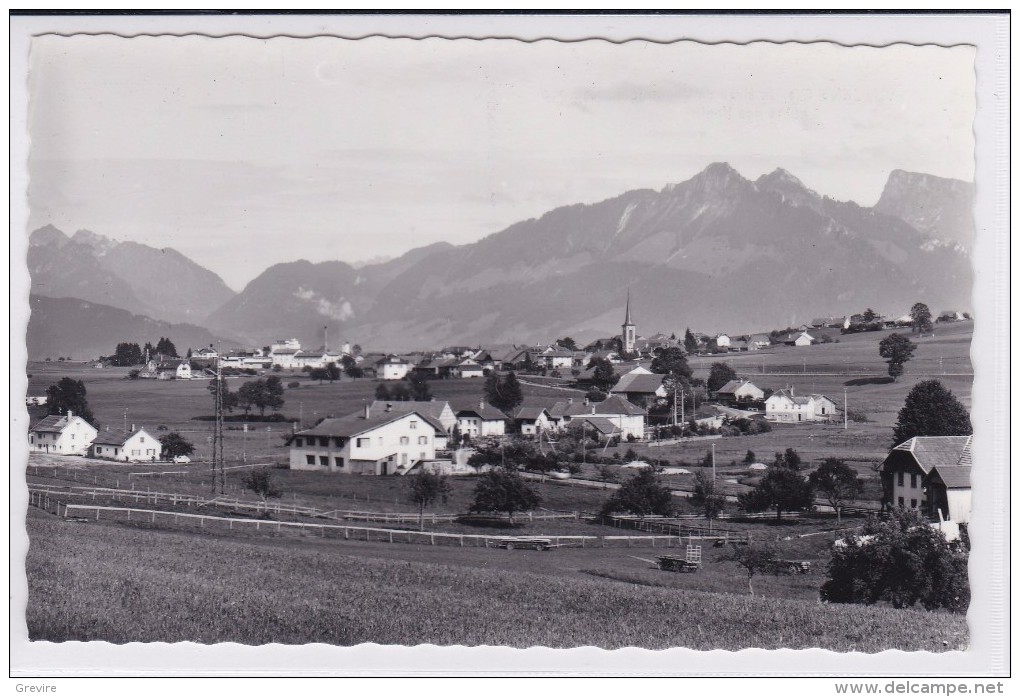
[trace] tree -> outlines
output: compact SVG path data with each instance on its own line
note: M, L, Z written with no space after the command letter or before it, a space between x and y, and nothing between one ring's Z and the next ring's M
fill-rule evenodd
M470 512L482 512L499 511L507 513L511 525L514 525L514 513L532 510L541 504L541 496L521 478L516 471L502 468L498 468L481 475L476 486L474 502L470 508Z
M221 396L223 410L230 413L238 404L237 395L230 391L225 378L221 377L219 378L213 378L208 385L207 389L213 397L215 403L217 392L219 392Z
M602 509L603 515L619 512L633 513L640 516L651 515L669 516L673 514L673 497L671 491L661 483L657 474L649 467L641 470L621 485L606 502Z
M591 383L594 388L607 393L616 383L616 378L615 371L611 363L607 358L601 357L594 357L587 363L587 368L593 370L591 379Z
M162 454L165 460L171 460L178 456L190 456L194 451L194 445L176 432L171 432L159 438L162 448Z
M418 372L413 372L409 379L409 386L411 399L415 401L430 401L432 398L431 390L426 377L422 374Z
M786 468L795 471L800 471L802 460L797 451L792 448L787 448L785 453L775 453L774 461L773 465L777 467Z
M136 369L131 369L128 374L128 379L135 380L139 379L141 370Z
M117 343L114 355L110 359L111 364L121 367L139 365L143 363L143 356L142 351L137 343L128 343Z
M326 377L331 384L335 381L340 379L342 372L335 362L329 362L325 367Z
M170 339L166 337L161 337L157 343L155 348L155 352L169 358L177 358L178 354L176 348Z
M755 488L738 496L739 506L749 512L763 512L771 508L775 508L777 520L781 520L782 512L804 510L813 504L813 492L811 484L793 469L772 465Z
M970 599L968 579L968 554L951 546L939 530L929 525L917 510L894 509L888 519L871 518L861 530L845 536L841 545L834 546L828 570L829 578L821 586L821 598L828 602L870 604L885 600L897 608L919 605L929 610L944 609L959 613L966 612Z
M266 384L267 396L266 405L276 413L282 408L285 402L284 397L284 386L280 377L275 375L266 378Z
M329 379L329 374L326 368L312 368L309 374L309 377L314 380L317 380L320 384L324 381Z
M351 378L359 378L363 377L363 370L357 366L356 360L350 355L344 355L341 360L341 365L346 375Z
M911 359L916 346L909 338L894 332L882 340L879 344L879 352L882 357L887 359L889 375L895 379L903 373L903 364Z
M65 415L71 412L75 415L80 417L97 429L99 428L99 423L88 405L86 388L83 382L69 377L63 377L55 384L48 387L46 392L47 396L47 414L52 415Z
M808 480L814 489L822 494L837 513L837 522L841 524L841 509L845 503L855 501L863 490L863 485L854 469L849 466L842 460L835 458L826 458L820 467L809 475Z
M662 350L652 361L649 369L654 373L661 374L667 374L686 379L689 382L693 375L692 370L688 364L683 349L676 347L669 347Z
M903 407L900 411L894 429L894 445L898 445L915 436L949 436L972 435L972 428L968 412L962 403L937 378L917 383L908 394Z
M265 505L269 498L279 498L283 494L276 488L271 469L264 466L254 468L242 478L242 487L251 491L260 497Z
M710 393L717 391L729 382L737 378L737 372L725 362L714 362L711 367L707 383L707 387Z
M512 411L523 402L523 393L519 382L514 372L510 371L505 377L497 374L490 375L486 380L484 389L487 401L496 408L508 413Z
M685 332L683 343L685 351L689 354L697 352L698 346L698 342L696 338L688 327Z
M749 593L754 596L752 581L755 575L767 573L778 575L788 571L788 567L780 562L777 550L770 544L749 544L741 546L735 546L731 554L719 558L718 561L732 561L737 563L746 573L748 581Z
M877 319L878 317L877 313L873 309L869 307L862 313L862 317L865 323L870 323Z
M585 393L585 399L592 403L596 403L604 401L609 397L608 393L593 387Z
M452 489L447 478L437 473L423 471L411 477L410 488L408 497L411 502L419 507L419 529L423 531L424 523L424 510L440 499L445 504Z
M556 343L562 347L567 350L573 351L577 350L577 346L575 340L568 336L564 338L557 341Z
M379 383L376 388L374 393L375 399L381 401L385 401L390 399L390 394L387 385L384 383Z
M691 499L692 503L698 507L709 522L710 530L712 520L718 518L725 508L725 497L717 492L716 483L710 474L703 470L697 473Z
M748 450L745 455L744 460L743 458L743 463L748 465L752 464L756 462L756 456L754 452L750 450Z
M919 302L913 305L910 310L913 331L922 334L931 331L933 326L932 321L932 315L927 305Z

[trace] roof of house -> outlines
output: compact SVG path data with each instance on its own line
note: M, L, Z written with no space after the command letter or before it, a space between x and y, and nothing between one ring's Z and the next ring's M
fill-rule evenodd
M527 420L531 421L536 420L540 417L543 412L548 415L548 410L542 407L521 406L513 412L510 417L514 420Z
M648 412L633 404L626 399L618 395L611 395L606 399L600 402L590 402L586 404L582 402L567 403L563 408L562 414L573 416L596 415L622 415L629 416L644 415ZM557 410L561 403L557 403L553 408Z
M431 417L416 410L404 411L370 410L368 418L362 413L358 413L339 418L328 418L311 428L296 432L294 436L318 436L353 437L401 419L411 414L416 414L435 428L439 433L445 433L445 428Z
M771 343L771 339L769 335L762 333L754 334L749 337L748 343L758 343L760 342Z
M51 415L40 420L31 430L38 432L61 432L68 426L68 418L64 415Z
M448 401L396 401L374 400L370 406L370 413L396 412L401 413L416 412L431 419L438 425L438 420L449 405Z
M411 362L399 356L388 356L376 362L376 365L407 365Z
M466 415L476 415L483 420L490 421L505 420L508 418L505 413L487 403L484 402L472 407L461 409L457 412L457 416Z
M609 418L597 416L589 416L580 418L571 423L585 423L589 424L601 433L605 435L613 435L621 432L620 427L612 422Z
M120 429L116 429L108 431L101 431L93 441L93 445L122 445L133 436L145 430L140 428L135 430L125 431Z
M170 359L157 363L157 369L173 369L175 370L182 365L190 365L186 359Z
M773 393L769 398L769 400L776 398L786 398L795 404L804 405L808 404L811 401L809 397L805 397L795 396L792 389L781 389Z
M730 345L731 348L742 348L748 346L748 342L745 340L736 339L738 340L731 340Z
M740 388L746 385L756 389L758 389L755 385L748 380L735 379L728 382L717 391L717 393L735 393Z
M654 393L662 387L663 381L666 376L664 375L645 372L631 372L623 375L611 391L617 393Z
M278 348L272 350L271 353L275 355L293 355L298 353L301 349L289 348Z
M947 489L971 489L971 465L958 465L956 466L936 466L929 472L929 476L937 476L945 485Z
M972 436L918 436L901 443L891 450L887 460L904 452L909 453L926 474L936 467L971 466L971 446Z

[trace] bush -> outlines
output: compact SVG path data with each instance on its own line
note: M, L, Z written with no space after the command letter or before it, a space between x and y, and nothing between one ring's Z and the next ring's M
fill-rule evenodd
M864 423L869 422L869 418L867 414L861 411L851 409L847 411L847 420L857 423Z
M291 389L295 389L300 387L300 382L296 381L292 381L287 384L287 387Z
M549 374L549 376L554 378L558 378L562 377L560 371L556 370L552 370Z
M829 578L821 588L821 598L829 602L867 604L885 601L900 609L918 604L929 610L944 609L958 613L966 612L970 598L966 552L954 550L938 530L930 526L917 511L895 509L889 520L872 519L864 526L859 537L851 536L844 538L842 547L834 547L829 567Z

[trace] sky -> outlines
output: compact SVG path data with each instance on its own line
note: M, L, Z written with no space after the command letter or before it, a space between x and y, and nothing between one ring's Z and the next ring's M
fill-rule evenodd
M689 179L712 162L726 161L750 179L782 166L820 194L873 206L891 170L901 169L972 181L974 174L974 48L925 46L844 47L831 44L565 43L550 41L407 39L140 37L36 36L31 45L29 85L29 231L50 223L69 234L81 228L116 239L174 248L220 275L236 291L273 264L299 259L356 262L395 255L437 241L466 244L559 206L597 202L636 188L660 188Z

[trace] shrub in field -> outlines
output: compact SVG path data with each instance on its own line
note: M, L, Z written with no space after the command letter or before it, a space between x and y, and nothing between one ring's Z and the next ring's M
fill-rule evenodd
M447 501L452 488L446 477L436 473L424 471L411 477L408 495L408 500L419 508L419 529L424 530L424 510L439 500Z
M777 550L771 544L749 544L740 546L734 546L732 553L719 557L717 562L733 561L747 574L749 594L754 596L753 581L754 575L767 574L779 575L788 572L788 565L781 563Z
M618 480L618 473L614 467L607 465L600 465L596 470L598 478L605 482L614 482ZM614 459L618 459L618 453L614 455Z
M300 388L300 382L296 381L292 381L287 384L288 389L293 389Z
M498 511L507 513L511 524L514 524L514 513L519 512L528 512L541 504L541 496L521 478L516 471L500 468L485 473L480 476L475 491L475 498L469 512L485 512Z
M650 515L671 516L674 510L673 497L671 491L660 482L657 474L650 468L645 468L622 484L606 502L602 509L602 514L606 515L618 512L631 513L641 516Z
M725 508L725 497L717 492L715 479L703 469L697 473L693 492L690 500L702 513L709 522L710 530L712 520L718 518Z
M738 495L738 504L747 512L763 512L771 508L775 508L777 520L781 519L782 512L804 510L813 504L813 492L811 484L794 469L772 465L756 487L750 491Z
M813 488L824 496L837 513L837 522L841 522L841 509L845 503L855 501L862 492L863 484L857 476L857 473L842 460L835 458L826 458L821 466L809 475L808 479Z
M162 448L163 459L170 460L178 456L190 456L194 451L194 445L176 432L171 432L159 438Z
M851 410L853 409L847 411L847 419L852 422L859 423L867 423L869 419L868 415L864 412L857 410Z
M242 478L242 486L246 489L251 491L257 495L266 503L269 498L279 498L283 494L276 488L271 469L263 466L254 468Z
M834 547L828 571L830 577L821 588L821 599L837 603L872 604L886 600L896 608L920 605L928 610L943 609L959 613L965 613L970 599L967 570L968 554L954 549L937 529L933 528L916 510L894 509L891 518L884 520L872 518L857 535L848 535L841 546Z

